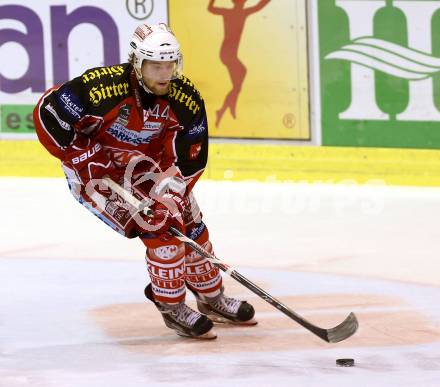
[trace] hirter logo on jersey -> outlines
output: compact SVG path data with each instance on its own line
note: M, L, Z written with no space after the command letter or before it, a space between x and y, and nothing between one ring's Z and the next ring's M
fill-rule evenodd
M200 152L202 148L202 144L201 143L197 143L192 145L191 144L189 155L190 160L193 160L197 158L200 153Z

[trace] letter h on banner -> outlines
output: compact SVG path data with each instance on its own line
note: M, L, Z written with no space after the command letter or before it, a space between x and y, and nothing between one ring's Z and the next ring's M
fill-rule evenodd
M398 47L407 52L420 55L431 60L427 66L440 67L440 59L432 57L432 18L436 11L440 9L440 1L406 0L396 0L392 2L392 6L402 11L406 19L408 35L408 48ZM390 120L389 115L382 111L377 104L375 94L375 70L358 63L351 63L351 86L352 98L351 103L347 110L339 114L339 119L372 120ZM396 119L402 121L440 121L440 113L434 103L434 90L432 76L411 77L409 71L407 76L400 76L409 80L409 101L405 111L397 115ZM377 12L388 4L386 0L337 0L336 5L345 11L349 19L350 37L351 42L363 37L374 37L374 18ZM332 59L344 59L332 53L325 58Z

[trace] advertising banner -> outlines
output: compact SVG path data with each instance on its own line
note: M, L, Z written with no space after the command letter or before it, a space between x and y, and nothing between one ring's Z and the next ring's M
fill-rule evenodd
M91 4L88 0L64 1L55 0L35 1L0 0L0 133L19 133L33 132L33 125L31 115L33 107L44 91L50 87L79 75L88 68L104 65L111 65L127 61L130 39L137 25L143 22L151 23L168 22L167 1L157 0L122 0L118 1L94 0Z
M43 92L50 87L77 76L88 68L104 65L108 66L126 61L131 34L139 23L169 22L181 43L184 56L184 72L196 83L205 99L209 118L211 136L224 137L310 140L306 0L283 1L265 0L234 1L230 0L96 0L91 3L86 0L77 0L73 2L50 0L38 1L0 0L0 136L5 133L19 136L34 131L31 115L33 107Z
M322 145L431 148L440 148L440 1L396 0L346 0L324 1L313 0L313 8L317 15L314 27L318 37L315 41L319 66L315 66L321 109Z
M182 44L185 72L195 83L201 91L206 103L210 124L210 135L216 137L261 138L310 140L308 71L306 0L283 1L257 0L240 1L224 0L193 0L189 1L169 0L170 23Z

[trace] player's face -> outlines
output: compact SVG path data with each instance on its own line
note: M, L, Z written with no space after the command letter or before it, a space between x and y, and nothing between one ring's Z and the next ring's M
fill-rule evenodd
M143 80L146 85L154 94L159 95L164 95L168 93L170 81L176 69L177 65L175 61L154 61L144 60L141 69Z

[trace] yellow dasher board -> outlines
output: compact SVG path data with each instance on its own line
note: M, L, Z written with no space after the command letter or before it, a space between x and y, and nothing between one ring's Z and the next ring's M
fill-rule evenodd
M169 18L170 24L181 44L184 57L184 72L197 85L205 100L208 114L210 135L215 137L258 138L304 140L310 140L306 1L302 0L283 1L275 0L193 0L189 1L169 0Z

